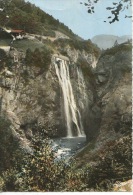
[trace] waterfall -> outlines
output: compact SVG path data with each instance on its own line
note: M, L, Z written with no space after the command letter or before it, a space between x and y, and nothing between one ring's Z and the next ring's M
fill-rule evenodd
M56 69L56 74L58 78L60 85L62 89L63 96L64 102L64 108L66 121L67 131L67 137L73 137L73 129L72 125L73 123L75 127L77 132L77 136L82 136L84 135L83 130L82 122L80 112L76 104L76 102L75 100L72 86L69 73L69 65L67 61L63 59L56 57L54 61L55 71Z

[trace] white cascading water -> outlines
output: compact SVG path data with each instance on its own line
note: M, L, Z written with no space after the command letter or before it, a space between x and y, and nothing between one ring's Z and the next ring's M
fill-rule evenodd
M73 137L73 134L72 123L74 123L76 127L77 132L77 136L79 136L79 137L84 135L83 130L82 122L80 112L78 108L77 107L71 83L69 72L69 65L67 61L59 58L55 58L54 63L55 68L57 76L59 80L60 85L62 89L64 101L64 108L66 120L67 130L67 137Z

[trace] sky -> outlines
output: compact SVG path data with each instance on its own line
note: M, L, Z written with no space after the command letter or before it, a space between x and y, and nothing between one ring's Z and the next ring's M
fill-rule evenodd
M88 14L87 12L87 7L79 3L82 2L89 2L86 0L25 0L34 4L39 7L47 13L53 16L54 18L59 19L59 21L63 23L67 26L76 34L85 39L90 39L95 36L101 34L106 34L120 36L127 35L131 35L132 31L132 22L131 18L129 19L130 18L125 19L125 15L131 15L131 9L129 9L125 12L121 12L120 16L120 20L121 21L110 24L107 21L105 24L104 19L105 21L109 15L110 17L110 12L106 10L106 7L112 5L112 2L119 2L119 0L99 0L99 1L95 6L95 14Z

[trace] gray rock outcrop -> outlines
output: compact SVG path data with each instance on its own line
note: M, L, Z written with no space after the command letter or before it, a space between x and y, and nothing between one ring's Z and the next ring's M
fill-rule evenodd
M18 61L15 61L13 66L5 69L3 68L0 74L0 79L1 113L6 113L7 118L11 121L12 127L13 130L18 137L23 139L28 144L33 135L38 131L43 132L43 136L44 135L52 137L61 137L67 135L66 128L65 112L64 111L62 90L59 81L57 77L55 68L52 59L48 71L41 70L40 67L26 65L24 61L25 59L25 55L19 52L16 52ZM83 129L91 128L88 126L89 121L87 116L86 118L86 114L91 113L90 107L94 103L95 95L92 85L93 81L89 81L87 76L86 76L81 68L82 64L79 60L82 57L86 63L85 67L90 69L92 75L92 69L91 64L95 61L95 57L92 53L88 54L85 52L76 51L69 48L67 52L68 52L68 57L58 54L53 55L54 57L58 57L65 61L68 63L71 83L73 90L75 101L79 109L81 120L82 118L83 124ZM9 58L13 61L12 50L9 54ZM73 60L73 55L78 57ZM92 121L94 117L95 119L95 115L92 115Z

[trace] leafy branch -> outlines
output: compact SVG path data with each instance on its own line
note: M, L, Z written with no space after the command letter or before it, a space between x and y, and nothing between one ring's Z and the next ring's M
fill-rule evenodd
M118 21L119 21L119 17L120 13L128 9L132 6L132 4L131 0L120 0L119 2L115 0L115 2L113 2L111 7L106 7L107 10L111 12L111 16L108 17L107 19L108 19L110 24L115 22ZM95 4L99 2L99 0L88 0L88 3L84 3L82 2L79 4L84 4L84 6L86 6L88 10L88 13L91 14L95 13ZM132 18L132 16L129 16L125 15L125 18ZM103 22L107 22L106 20Z

